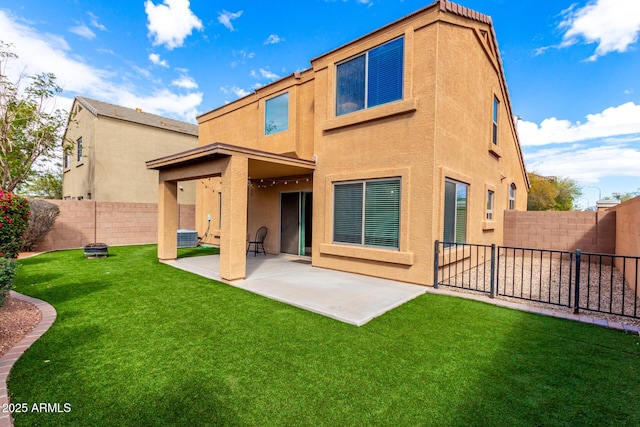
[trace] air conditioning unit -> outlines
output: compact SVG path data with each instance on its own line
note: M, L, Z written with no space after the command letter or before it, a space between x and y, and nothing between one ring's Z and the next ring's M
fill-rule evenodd
M190 248L198 246L198 238L197 231L191 230L181 229L177 231L177 248Z

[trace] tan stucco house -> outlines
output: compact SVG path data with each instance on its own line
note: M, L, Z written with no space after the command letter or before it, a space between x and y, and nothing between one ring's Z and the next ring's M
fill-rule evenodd
M509 209L526 210L528 183L495 34L489 17L448 1L442 0L312 60L311 67L258 89L254 93L200 116L199 148L148 161L146 167L159 171L159 259L176 258L176 182L190 178L197 182L196 221L200 234L209 226L221 247L220 272L222 279L233 280L245 278L247 242L261 225L269 228L265 244L267 253L307 256L315 266L427 285L433 285L434 240L476 243L503 243L503 212Z
M146 113L139 109L132 109L84 97L77 96L73 103L63 141L64 150L63 157L63 198L74 200L92 200L107 202L158 203L158 173L145 168L145 160L193 148L198 145L198 125ZM195 204L195 183L180 183L179 196L180 204Z

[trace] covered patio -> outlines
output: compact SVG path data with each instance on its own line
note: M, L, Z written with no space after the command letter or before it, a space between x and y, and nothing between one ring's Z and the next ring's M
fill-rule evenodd
M221 143L214 143L146 162L147 169L159 170L158 231L158 259L163 260L175 260L177 255L178 205L177 198L179 182L214 177L221 177L221 214L219 272L220 278L228 282L245 279L247 273L246 250L248 227L248 188L251 181L285 177L312 176L315 166L314 162L263 151Z
M347 323L360 326L385 313L426 292L427 288L423 286L314 267L308 262L295 257L271 255L255 257L251 255L246 258L246 279L227 283L239 288ZM166 264L215 280L224 281L220 274L221 256L208 256L194 257L165 261Z

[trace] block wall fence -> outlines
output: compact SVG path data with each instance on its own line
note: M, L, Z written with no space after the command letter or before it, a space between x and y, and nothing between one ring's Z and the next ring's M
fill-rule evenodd
M550 211L506 211L504 219L504 245L508 246L538 249L573 251L579 249L584 252L611 254L615 253L616 247L616 211L609 210L598 212L584 212L570 211L566 212Z
M158 225L158 211L157 204L149 203L129 203L63 200L46 200L60 207L60 213L52 229L45 238L34 250L41 251L80 248L87 244L97 242L109 245L123 245L157 243ZM179 228L195 230L195 205L179 205Z
M584 252L588 252L617 255L621 257L640 257L640 197L636 197L606 211L594 212L534 212L512 211L505 212L504 229L504 246L573 251L579 249ZM616 258L615 265L620 271L624 271L625 278L631 288L636 290L636 294L640 297L640 285L638 275L640 260Z
M640 197L636 197L615 207L617 227L616 228L616 254L640 257ZM627 262L624 268L626 281L633 286L640 281L638 277L638 262ZM635 293L640 297L640 283ZM616 266L622 270L621 262L617 261Z

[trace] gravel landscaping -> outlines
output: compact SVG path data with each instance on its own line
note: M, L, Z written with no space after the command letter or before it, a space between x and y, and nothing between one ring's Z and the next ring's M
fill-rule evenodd
M533 306L554 309L573 314L574 299L575 267L571 265L569 258L558 253L548 256L540 257L539 253L532 254L530 250L522 254L501 256L497 269L497 298L516 301ZM640 325L640 297L636 296L635 285L627 282L620 271L610 263L610 257L606 257L601 262L584 262L589 259L583 255L580 271L580 313L591 317L633 325ZM448 284L462 291L479 291L488 292L490 287L490 262L480 264L476 267L469 267L470 262L465 261L465 267L459 262L457 272L455 268L446 279ZM598 257L591 261L601 261ZM444 278L441 272L440 281Z
M4 305L0 308L0 358L26 335L37 326L43 316L36 307L28 303L9 297L5 301Z

